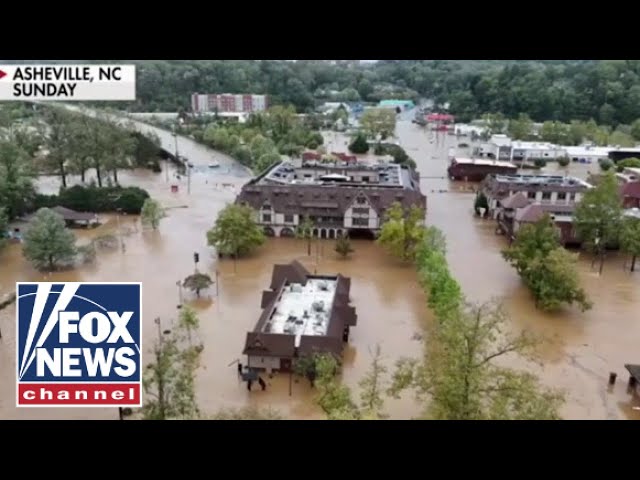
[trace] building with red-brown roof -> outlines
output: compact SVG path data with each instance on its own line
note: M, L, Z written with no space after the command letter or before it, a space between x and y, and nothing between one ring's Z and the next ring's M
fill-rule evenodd
M348 340L351 327L357 325L357 315L354 307L349 304L350 279L341 275L311 275L297 260L289 264L274 266L270 289L263 292L261 304L263 310L253 331L247 333L243 354L247 356L247 368L267 371L269 373L276 371L291 371L297 359L315 353L328 353L340 358L345 344Z
M632 181L621 184L621 193L623 204L623 208L627 209L634 208L640 208L640 181Z
M321 162L302 159L302 163L282 162L274 165L243 186L235 202L248 205L256 211L256 222L261 225L268 236L293 236L307 216L313 225L312 233L315 238L335 238L345 235L377 236L385 219L385 212L396 201L406 209L416 205L426 211L426 196L421 192L419 174L408 166L392 163L369 165L338 160L331 162Z

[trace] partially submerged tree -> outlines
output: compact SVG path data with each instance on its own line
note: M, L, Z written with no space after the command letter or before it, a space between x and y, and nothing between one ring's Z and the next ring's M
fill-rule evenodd
M196 401L195 388L195 375L203 345L194 346L187 342L187 329L181 320L172 331L161 332L154 346L154 361L148 365L144 372L143 383L145 394L145 402L142 410L143 418L147 420L193 419L200 417L200 411Z
M265 237L261 228L256 222L254 217L255 213L252 208L244 205L234 204L229 204L220 212L212 229L207 232L207 240L209 245L215 247L219 253L236 257L246 255L264 243Z
M480 191L476 196L474 203L474 210L476 215L479 216L482 214L481 209L483 209L485 217L488 214L489 208L488 200L485 194Z
M630 269L631 273L635 271L635 266L637 257L640 256L640 218L636 217L628 216L623 219L620 234L620 243L621 249L632 257Z
M380 348L377 344L372 355L372 362L369 370L359 383L361 391L359 406L352 398L352 391L345 385L341 384L338 377L339 365L337 360L332 354L324 353L316 353L302 357L295 364L296 373L309 379L312 386L317 389L316 402L327 416L328 420L369 420L387 418L382 411L386 389L386 381L385 376L387 369L382 362Z
M6 239L8 232L8 218L5 212L5 208L0 207L0 249L6 245Z
M195 310L187 305L183 305L180 310L179 319L179 327L187 333L187 337L190 345L192 345L192 332L199 328L199 319Z
M314 225L309 216L304 216L303 220L298 226L296 233L296 238L307 240L307 245L308 255L311 256L311 240L313 237L313 229Z
M353 252L354 250L349 239L345 234L337 239L335 247L335 250L342 258L346 258L349 254Z
M72 232L66 228L64 220L60 215L47 208L42 208L36 212L24 236L24 243L23 254L36 268L49 271L53 271L57 266L71 265L76 254L75 238Z
M359 132L355 137L351 144L350 143L348 147L351 152L357 154L366 154L369 150L369 145L366 138L364 134Z
M195 292L197 297L200 298L200 291L208 288L214 283L209 275L197 272L191 275L190 275L184 279L183 283L183 287L187 288L192 291Z
M210 418L213 420L282 420L283 418L279 412L270 408L261 409L254 406L248 406L240 408L235 408L223 409L219 411Z
M384 395L386 395L386 381L384 377L388 371L387 367L382 362L381 346L377 343L372 354L372 361L368 371L359 383L361 389L360 398L360 417L366 419L381 419L387 417L382 412L384 404Z
M426 402L425 418L445 420L536 420L559 419L558 409L562 402L562 394L540 386L537 379L533 374L517 371L496 365L495 360L509 354L519 354L529 358L537 341L531 335L524 333L514 336L503 334L507 318L501 308L495 302L477 305L468 305L443 321L439 321L428 337L425 358L421 361L403 359L398 363L390 393L396 396L407 388L414 388L419 398Z
M160 223L161 219L166 217L166 213L165 210L157 200L150 198L148 198L144 201L141 212L141 217L143 224L151 226L153 230L157 229Z
M380 235L377 242L390 253L404 261L411 261L415 259L417 248L420 243L424 238L425 230L423 226L424 220L424 210L416 206L412 206L406 211L399 202L394 202L388 210L386 219L382 227Z
M396 114L394 110L383 108L372 108L364 111L360 119L360 124L363 130L375 140L381 141L394 134L396 125Z
M513 266L530 289L536 301L536 306L544 310L555 310L561 307L564 303L570 304L577 303L584 311L592 307L584 290L581 288L577 268L577 254L573 254L565 250L559 242L559 235L551 217L546 215L536 223L525 225L519 230L515 240L511 246L502 253L503 257Z
M5 212L9 219L12 220L26 211L29 201L35 197L35 190L32 180L32 173L28 164L28 156L25 151L21 148L12 140L0 140L0 204L5 208Z
M604 260L605 248L618 244L622 218L622 201L619 194L619 189L616 177L612 172L608 172L602 176L597 186L586 191L575 209L573 223L579 236L588 248L593 252L594 256L599 256L601 268Z

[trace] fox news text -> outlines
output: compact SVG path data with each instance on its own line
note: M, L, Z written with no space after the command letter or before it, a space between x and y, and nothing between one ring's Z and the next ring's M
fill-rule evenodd
M82 283L78 282L56 283L21 283L17 283L17 346L16 351L17 407L141 407L142 386L141 363L141 283Z

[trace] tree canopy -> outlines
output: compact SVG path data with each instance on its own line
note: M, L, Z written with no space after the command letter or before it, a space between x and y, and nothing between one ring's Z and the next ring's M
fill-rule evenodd
M577 262L578 254L570 253L562 247L559 241L559 236L554 223L550 216L546 215L535 224L526 224L520 228L513 244L502 253L503 257L513 266L530 289L535 299L537 306L544 310L554 310L560 308L564 303L571 304L575 302L584 310L592 307L584 290L581 288L577 268Z
M216 248L218 252L226 255L241 256L249 253L264 243L265 237L261 227L256 223L254 210L249 206L237 204L228 204L219 214L215 222L214 227L207 232L207 240L209 245Z
M425 213L423 209L416 206L412 206L407 210L398 202L394 202L386 212L386 218L383 223L381 231L377 241L380 245L393 255L405 261L410 261L414 259L419 245L424 238L425 231L423 227Z
M72 232L66 228L64 220L60 215L47 208L42 208L35 213L31 222L24 235L24 243L23 254L36 268L51 271L61 266L66 266L72 263L76 254L75 238Z

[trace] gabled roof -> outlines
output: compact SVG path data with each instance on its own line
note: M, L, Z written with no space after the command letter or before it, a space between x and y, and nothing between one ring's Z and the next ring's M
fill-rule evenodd
M525 207L531 203L529 199L521 192L519 192L501 201L503 208L510 209L517 209Z
M293 357L295 350L295 336L286 334L266 334L259 332L247 332L245 347L242 354L261 356Z
M278 264L274 266L270 288L274 290L280 287L285 280L292 283L299 283L305 286L307 278L310 274L302 264L296 260L295 260L288 264Z
M296 355L296 335L288 334L270 333L265 327L273 315L286 284L293 283L306 284L309 277L314 278L334 278L337 283L328 322L327 330L325 335L301 335L297 355L304 355L316 351L342 354L343 343L342 338L346 326L354 326L358 323L355 307L349 305L349 297L351 282L350 278L339 275L332 277L326 277L319 275L311 275L302 264L294 260L290 264L274 266L270 290L262 291L261 306L263 310L253 331L247 334L243 354L258 356L292 357Z
M82 212L78 212L61 206L57 206L52 208L53 211L57 213L63 217L65 221L88 221L96 219L97 215L94 213Z
M534 223L541 219L544 215L544 211L540 205L535 204L531 204L527 206L516 211L515 220L519 222L528 223Z

